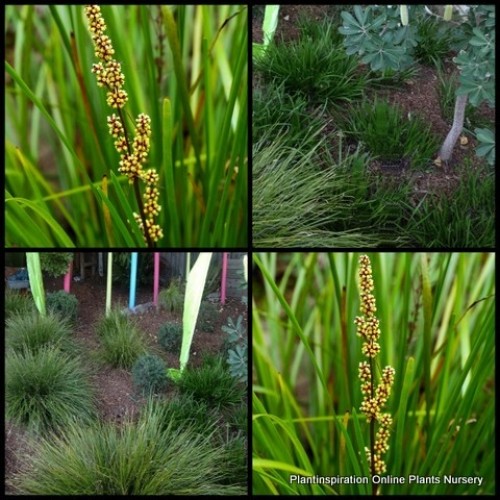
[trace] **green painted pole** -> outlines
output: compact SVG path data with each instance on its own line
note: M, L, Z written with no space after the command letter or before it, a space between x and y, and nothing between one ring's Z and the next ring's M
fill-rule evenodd
M112 287L112 256L113 256L112 252L109 252L108 255L107 278L106 302L106 316L109 316L111 309Z
M43 282L43 278L41 269L40 256L38 252L26 252L27 262L27 267L31 291L36 307L42 316L46 316L45 296Z

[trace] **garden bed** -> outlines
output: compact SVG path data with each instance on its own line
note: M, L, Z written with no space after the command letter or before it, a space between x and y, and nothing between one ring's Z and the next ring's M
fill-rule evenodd
M335 102L335 94L324 87L337 84L339 77L331 78L320 74L322 66L316 53L310 53L304 40L318 38L318 48L328 28L333 41L341 24L340 12L348 7L325 5L283 5L280 9L271 57L256 64L252 80L254 100L254 246L270 246L273 241L279 246L317 246L319 241L329 241L332 246L404 246L453 247L494 245L494 172L475 153L477 142L473 133L474 126L494 126L495 110L483 103L478 109L467 110L463 141L455 147L449 162L436 162L438 147L415 167L411 158L402 155L392 161L385 161L372 154L366 144L347 133L345 122L360 103L382 101L401 110L402 119L420 117L438 144L442 143L450 128L454 101L445 102L440 92L459 74L451 59L456 55L452 50L439 55L440 70L433 64L416 62L402 82L374 83L366 65L360 64L350 78L355 82L358 75L368 76L368 83L362 88L362 96L349 96ZM293 173L294 200L304 201L304 216L300 218L301 206L294 201L296 217L292 223L284 199L274 205L266 199L267 186L274 181L264 167L275 157L289 169L307 157L317 170L323 170L324 184L332 187L316 193L307 191L307 180L302 189ZM263 6L253 10L252 38L254 43L262 43ZM296 58L287 65L277 62L286 50ZM307 58L311 59L311 75L305 76L303 88L295 75L308 73ZM297 149L297 155L280 156L284 149L290 147ZM336 184L324 173L337 167ZM282 218L284 227L290 227L290 237L281 228ZM255 174L261 165L265 174ZM273 140L271 144L266 135L268 130ZM345 48L339 45L336 56ZM275 168L271 174L279 178ZM346 169L350 174L345 180Z
M100 346L100 340L96 334L96 325L105 313L106 293L105 278L96 276L71 284L71 292L78 300L78 318L73 330L73 337L79 349L79 353L82 363L90 374L89 380L95 395L97 413L100 421L111 423L120 427L126 421L135 420L147 400L134 384L130 369L115 368L105 363L97 356ZM227 324L229 318L236 319L240 314L247 322L247 313L246 306L236 299L227 299L225 304L215 303L215 316L209 319L210 327L206 332L198 323L192 342L188 367L200 367L208 357L220 355L224 347L225 334L221 327ZM157 337L160 326L168 322L182 323L182 315L153 307L144 312L131 315L132 322L136 326L147 346L148 351L162 358L168 368L179 368L179 356L165 351L158 343ZM24 461L23 457L29 456L30 450L26 437L26 430L7 421L6 426L6 493L16 493L9 481L21 470ZM129 297L129 289L114 283L113 290L113 306L126 309ZM226 433L229 427L231 434L237 433L229 423L234 413L234 407L222 407L217 425ZM138 286L135 304L143 304L152 301L152 287ZM58 291L62 289L62 278L55 279L45 278L44 285L47 293ZM159 397L167 401L178 395L177 385L169 383L166 390L161 392ZM15 268L6 268L5 278L14 272ZM239 403L246 408L245 398Z

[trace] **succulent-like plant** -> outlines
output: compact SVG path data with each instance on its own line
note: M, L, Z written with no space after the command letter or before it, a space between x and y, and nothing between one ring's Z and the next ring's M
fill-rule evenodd
M158 335L158 340L161 346L167 351L173 353L178 353L181 344L182 332L182 326L177 323L169 322L162 325L159 330Z
M227 363L229 367L230 374L239 381L246 382L247 380L247 358L248 346L247 331L243 321L243 316L240 314L235 322L232 318L228 318L227 325L222 326L222 330L228 335L224 343L227 354Z
M394 381L395 371L391 366L386 366L382 371L382 375L377 386L375 374L375 359L381 350L378 341L380 334L379 319L375 316L376 310L376 302L373 293L374 285L370 260L367 255L361 255L359 261L359 282L361 303L360 308L363 315L356 317L355 322L357 329L357 333L364 341L362 348L363 355L367 357L369 361L362 361L359 365L359 376L362 383L361 388L363 399L360 409L365 415L370 425L370 448L365 449L370 466L372 477L386 472L386 465L382 456L389 448L388 442L392 420L391 414L381 412L387 401ZM377 484L372 481L372 493L376 494ZM375 436L375 423L378 423L378 430Z
M165 363L162 358L154 355L143 355L137 360L132 369L133 381L141 390L145 394L161 392L167 386L167 368Z
M231 375L236 379L243 382L247 382L247 375L248 371L247 366L247 345L237 345L233 348L229 349L228 354L227 362L229 366L229 371Z

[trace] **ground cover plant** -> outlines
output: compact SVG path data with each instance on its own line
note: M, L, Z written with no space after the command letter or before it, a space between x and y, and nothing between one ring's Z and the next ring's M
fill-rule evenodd
M491 253L372 253L363 256L353 253L255 253L252 293L253 369L252 414L253 441L252 452L253 494L374 495L390 495L468 495L493 494L495 487L494 404L495 316L495 256ZM389 481L371 484L370 477L380 474ZM464 482L463 477L475 478L473 483ZM319 481L325 477L334 479L331 483ZM337 477L355 478L343 483Z
M457 10L448 25L439 9L410 8L409 23L403 30L399 5L391 9L381 6L370 14L358 13L377 43L372 47L357 31L349 16L361 23L350 8L335 6L282 6L274 39L254 60L253 101L252 238L256 247L364 247L369 240L371 246L398 247L493 247L495 212L490 209L496 175L490 165L494 154L494 94L476 96L468 81L477 82L463 56L454 62L466 39L473 38L468 54L480 49L488 50L487 65L481 66L481 71L491 67L494 15L487 9L478 15L478 29L487 32L488 43L461 25L462 15ZM458 126L455 103L465 87L470 94L462 128ZM451 158L439 152L449 132L458 128L460 133ZM253 12L253 42L261 42L262 10L256 7ZM378 42L384 56L377 59L374 52ZM461 216L455 211L458 205L463 207ZM348 73L341 68L348 64L352 66ZM373 27L369 21L377 19L379 24ZM401 46L393 49L396 37ZM476 189L469 190L472 178ZM469 14L467 27L473 21ZM413 57L402 57L403 52Z
M243 246L247 244L247 11L245 6L140 6L7 6L6 11L6 111L5 238L7 246L53 247L202 246Z
M214 331L205 331L199 324L193 336L184 370L180 370L180 352L164 350L158 338L160 327L166 324L182 325L186 302L176 311L152 306L152 286L146 281L136 289L136 308L132 311L127 306L130 291L128 277L115 282L110 275L108 282L112 287L111 306L106 316L107 268L103 277L90 271L71 283L70 291L78 301L77 319L71 323L52 313L40 314L31 293L24 292L22 307L14 307L6 323L6 493L11 494L201 494L201 490L215 493L244 494L247 488L247 429L242 423L247 414L246 385L231 375L226 360L224 327L230 317L242 317L242 328L246 329L247 307L239 298L227 297L224 305L218 302L215 316L210 323ZM64 279L44 273L40 288L43 294L59 293ZM135 369L136 364L144 359L155 360L154 370ZM196 375L187 384L188 390L180 389L180 378L188 372ZM6 268L7 277L18 268ZM171 281L170 277L161 287L166 290ZM31 316L22 312L29 308L33 311ZM30 267L30 282L35 280ZM164 268L169 276L173 268ZM180 255L172 259L181 262Z

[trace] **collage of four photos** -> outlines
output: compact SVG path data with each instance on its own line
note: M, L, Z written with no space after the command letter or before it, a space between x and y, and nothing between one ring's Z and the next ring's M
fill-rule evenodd
M4 405L5 495L219 495L242 496L295 495L491 495L495 493L495 5L5 5Z

